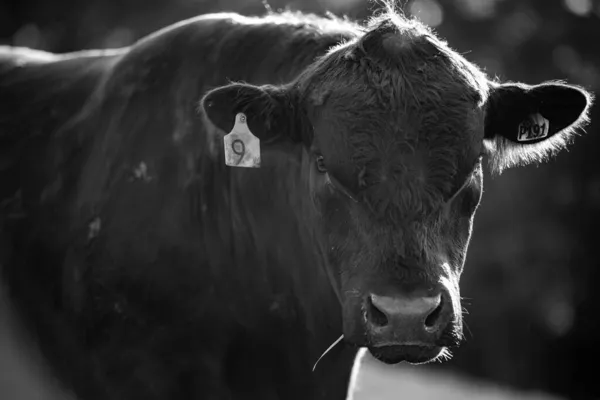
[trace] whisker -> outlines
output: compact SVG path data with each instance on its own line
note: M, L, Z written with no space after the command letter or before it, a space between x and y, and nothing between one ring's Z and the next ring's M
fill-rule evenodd
M463 326L465 327L469 334L471 338L474 338L474 336L466 321L464 319L463 322ZM464 334L463 336L465 336Z
M452 359L453 355L449 349L445 348L444 348L440 354L432 361L436 362L441 363L448 361Z
M341 336L328 347L318 359L314 365L312 371L313 373L315 370L317 365L322 358L334 347L343 340L344 336L343 333Z

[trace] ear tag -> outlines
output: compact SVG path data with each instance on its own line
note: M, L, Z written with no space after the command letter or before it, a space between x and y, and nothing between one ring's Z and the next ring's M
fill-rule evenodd
M252 134L247 123L247 118L245 114L239 112L236 116L235 125L230 133L224 136L225 161L226 165L236 167L259 168L261 163L260 148L260 139Z
M518 128L517 141L522 142L537 140L542 139L548 136L549 130L549 121L540 114L536 113L529 116L529 118L519 124Z

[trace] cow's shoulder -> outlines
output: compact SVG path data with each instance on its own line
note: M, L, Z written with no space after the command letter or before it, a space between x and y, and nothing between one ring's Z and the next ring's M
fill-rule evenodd
M179 82L177 78L185 79L185 85L200 84L202 88L209 88L239 80L250 82L277 83L291 79L305 67L337 43L357 37L363 29L352 22L337 18L287 12L270 14L265 16L245 16L234 13L220 13L208 14L192 18L170 25L147 36L134 43L112 73L111 83L118 87L135 82L136 88L162 83L171 87Z
M240 14L222 12L202 15L175 23L157 31L139 40L133 47L143 47L147 45L168 44L188 44L192 41L200 50L204 44L225 43L229 42L242 43L252 46L255 39L270 39L260 44L267 47L272 44L285 45L291 42L304 40L309 41L323 36L334 35L350 38L360 35L364 28L353 22L330 15L325 17L316 15L296 12L270 13L264 16L245 16ZM201 38L205 43L197 41ZM271 36L274 32L279 35Z

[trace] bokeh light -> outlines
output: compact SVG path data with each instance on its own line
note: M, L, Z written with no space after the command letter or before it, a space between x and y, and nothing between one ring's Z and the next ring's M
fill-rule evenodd
M443 9L441 5L438 1L434 0L412 0L409 4L408 9L410 14L426 24L432 27L436 27L440 25L443 21L444 15Z
M593 10L592 0L563 0L566 8L571 12L579 16L585 16L591 13Z

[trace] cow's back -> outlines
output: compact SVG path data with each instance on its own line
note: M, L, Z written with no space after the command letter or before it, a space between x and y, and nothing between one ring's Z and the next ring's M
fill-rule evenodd
M138 125L155 126L155 119L167 112L172 122L196 119L197 102L207 90L232 81L279 84L291 80L326 50L343 40L353 37L358 31L355 25L337 20L291 14L276 14L263 18L222 13L202 16L175 24L146 37L130 47L110 50L78 52L60 55L29 49L0 46L0 139L3 145L0 149L0 172L15 163L23 151L17 151L38 138L46 140L68 130L75 131L76 138L66 135L56 139L61 147L68 140L68 147L80 147L89 136L107 133L98 123L99 118L106 124L119 120L127 105L137 110L138 115L128 115L127 120L138 118ZM204 134L205 127L201 126L195 133Z
M11 102L11 109L0 109L0 139L6 144L0 151L3 178L2 265L14 301L27 326L38 335L39 344L58 376L82 398L169 398L178 396L224 398L249 389L273 399L285 396L293 381L299 397L306 389L299 377L316 358L294 360L294 355L306 357L303 340L309 340L305 330L271 318L257 319L266 304L257 302L251 313L233 313L216 301L228 295L226 288L244 284L232 274L227 244L232 239L230 205L222 200L228 184L226 167L212 160L207 144L207 129L197 112L198 101L207 90L231 81L278 84L290 80L330 47L356 34L355 28L343 22L289 15L250 19L229 13L195 18L164 29L127 48L102 52L75 53L64 56L10 49L0 50L0 100ZM224 349L242 359L261 361L237 371L225 371ZM196 215L190 209L200 197L209 207L209 215ZM271 330L283 335L279 343L265 335ZM248 271L261 265L240 265ZM255 347L235 347L243 342ZM292 342L293 352L285 353ZM324 350L325 343L314 345Z
M30 150L38 143L45 143L59 130L75 119L96 89L115 58L117 51L83 52L61 55L28 49L0 46L0 136L0 175L2 183L0 187L0 198L4 200L13 195L21 188L22 181L18 182L21 162ZM35 164L24 168L45 168L39 159Z

